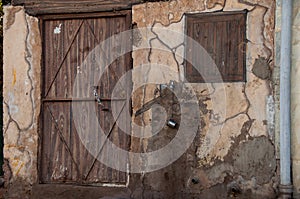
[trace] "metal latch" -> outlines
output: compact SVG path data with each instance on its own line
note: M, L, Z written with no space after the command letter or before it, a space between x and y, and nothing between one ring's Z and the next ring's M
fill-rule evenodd
M103 105L99 96L97 92L98 86L93 86L93 94L96 100L99 105L103 106Z

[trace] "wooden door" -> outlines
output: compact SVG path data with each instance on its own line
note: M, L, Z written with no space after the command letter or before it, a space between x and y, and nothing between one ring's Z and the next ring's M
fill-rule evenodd
M128 180L128 174L125 172L121 172L108 167L97 160L97 158L90 154L81 141L78 135L74 123L72 109L72 103L80 103L84 102L92 103L97 111L98 119L101 127L113 143L122 149L129 150L130 142L130 136L119 129L112 116L111 106L119 107L121 112L126 101L121 99L115 101L111 99L111 92L121 76L131 69L131 57L130 53L121 56L108 66L108 70L104 71L100 81L96 82L97 91L105 108L97 103L93 94L93 88L84 84L78 87L81 91L83 97L77 99L72 97L72 91L76 76L81 73L87 76L91 79L96 79L100 74L84 71L80 68L89 54L98 44L114 35L127 30L131 27L131 15L129 11L120 11L122 12L92 14L88 15L75 15L47 16L42 19L43 51L43 87L42 100L41 131L39 175L41 183L67 183L79 185L92 185L111 184L125 186ZM90 135L89 132L97 127L89 125L89 108L83 108L82 113L85 117L85 126L86 136L91 136L91 141L96 135ZM102 52L111 55L111 50L117 46L115 43L110 43ZM128 92L131 88L131 84L125 86ZM108 151L101 151L101 155L107 155ZM126 124L126 130L130 130L130 124ZM125 44L131 46L130 41ZM126 118L118 118L118 120L123 120ZM86 67L90 67L88 62Z

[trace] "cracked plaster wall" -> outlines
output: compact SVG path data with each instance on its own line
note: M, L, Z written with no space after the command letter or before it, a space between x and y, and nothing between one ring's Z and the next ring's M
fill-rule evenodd
M26 198L30 190L30 185L37 182L37 160L38 138L38 119L40 110L40 79L41 43L37 18L26 15L22 7L15 7L9 6L4 8L4 65L3 69L4 79L3 91L4 103L3 124L4 140L4 149L6 184L8 191L7 198L17 198L21 195Z
M226 179L230 177L232 182L248 185L242 189L244 193L248 189L256 197L263 196L267 198L276 196L276 188L278 181L277 169L275 157L275 123L274 118L275 110L273 94L274 86L271 77L274 66L274 32L275 0L257 0L253 1L247 0L173 0L165 2L149 2L133 7L133 22L137 28L152 27L147 30L140 31L135 39L135 49L140 49L133 52L133 67L137 67L155 64L159 64L169 68L169 70L161 70L157 67L150 67L146 74L133 74L133 86L135 91L133 99L133 108L135 112L144 103L152 99L155 88L154 84L139 86L146 82L168 83L172 79L178 81L183 79L184 36L175 35L171 32L160 30L164 27L182 34L185 28L185 20L184 13L192 13L221 11L248 10L247 19L247 50L246 61L247 83L230 83L192 84L198 98L201 115L201 122L200 134L195 141L198 145L194 154L190 154L197 162L194 174L204 182L209 182L201 185L204 190L212 190L220 184L226 184ZM151 124L153 112L147 111L139 118L132 119L143 126ZM147 150L149 143L145 141L139 143L143 150ZM264 170L267 174L264 178L257 169ZM255 147L259 142L266 142L263 146ZM207 174L216 172L221 175L209 175ZM245 156L243 160L238 160L240 156ZM242 173L246 170L252 174ZM152 133L145 130L145 134ZM253 156L249 154L256 154L259 156ZM268 165L263 168L262 164Z
M167 66L169 70L161 71L153 67L147 71L147 75L133 74L133 84L135 92L133 98L133 106L134 112L144 103L152 99L155 89L154 85L136 87L143 82L167 83L171 80L182 80L183 74L184 37L173 37L167 32L161 32L159 28L164 27L180 33L184 33L184 13L242 10L249 10L247 21L247 83L205 84L192 84L199 100L199 107L201 114L201 128L195 142L195 150L189 153L188 157L196 162L194 168L187 165L179 170L185 169L201 180L200 184L193 186L190 182L192 176L183 176L184 181L182 196L186 193L193 193L207 198L216 192L224 191L227 195L228 187L233 185L241 188L243 193L251 192L254 198L262 196L266 198L273 197L276 192L277 177L276 172L274 144L273 85L269 77L274 68L274 48L273 44L274 16L275 0L173 0L171 1L146 3L133 6L133 21L137 28L151 26L151 30L135 32L134 47L144 47L149 48L132 52L134 67L155 63ZM30 190L29 186L37 181L37 156L38 142L37 123L40 105L40 71L41 45L37 18L26 15L21 7L5 7L4 26L4 153L6 160L6 174L9 181L7 185L12 198ZM133 118L134 122L144 125L151 125L152 113L149 111L142 115L141 119ZM146 140L141 140L140 145L132 146L132 151L140 147L144 150L150 149ZM154 186L150 180L148 185L152 187L152 192L160 192L164 186ZM254 154L260 154L257 158Z

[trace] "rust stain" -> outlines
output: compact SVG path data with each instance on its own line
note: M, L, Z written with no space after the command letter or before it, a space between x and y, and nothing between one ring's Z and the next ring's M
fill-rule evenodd
M12 164L13 167L17 167L19 164L19 160L15 160Z
M16 170L16 175L18 175L20 171L24 166L24 162L22 162L19 167L17 171Z
M12 167L17 169L15 175L17 175L21 172L20 171L24 166L25 165L24 162L22 162L17 158L16 157L12 163Z
M4 146L5 149L14 148L21 150L24 150L26 148L24 146L10 145L9 144Z
M13 82L12 80L13 87L15 85L16 81L16 71L17 70L13 69Z

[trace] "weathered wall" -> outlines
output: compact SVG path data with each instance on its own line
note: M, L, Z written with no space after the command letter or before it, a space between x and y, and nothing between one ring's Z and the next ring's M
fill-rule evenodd
M13 7L9 6L4 8L4 65L3 69L4 79L3 91L4 103L4 152L5 164L4 169L6 180L6 185L8 192L7 198L27 198L32 184L37 181L37 161L38 139L38 120L40 109L40 78L41 44L38 23L36 18L26 15L22 7Z
M185 0L174 0L166 2L149 2L133 7L133 21L138 28L151 27L151 29L135 33L135 49L150 48L133 52L134 67L150 64L161 64L170 69L162 71L153 67L147 71L147 75L134 73L133 78L135 94L133 98L133 107L134 111L138 110L144 103L152 99L155 88L153 85L141 86L141 82L151 82L168 83L171 79L179 81L183 76L184 37L159 30L165 27L180 33L184 33L185 20L184 13L243 10L248 9L247 20L247 83L232 83L192 84L198 98L201 117L201 126L193 144L183 157L174 163L173 167L154 174L145 174L142 180L146 189L144 193L145 198L150 197L174 197L171 192L178 197L185 197L189 194L197 194L205 198L214 197L224 198L231 194L249 198L273 198L277 195L276 188L278 180L275 151L274 112L273 85L270 75L274 68L274 26L275 0L254 1L246 0L241 1L235 0L197 1ZM153 110L133 119L137 124L149 126L155 119ZM159 183L153 183L153 180L167 174L163 180L172 182L176 190L171 190ZM144 151L150 150L154 146L145 141L140 144ZM144 134L151 134L151 128L146 128ZM200 180L196 184L192 183L194 178ZM177 174L170 174L172 170ZM176 51L181 56L175 55ZM169 195L164 194L169 191Z
M140 82L151 81L158 83L167 83L171 80L179 81L183 75L184 38L161 32L158 28L165 27L184 34L184 13L241 10L247 9L247 40L247 83L205 84L193 84L199 103L201 127L193 144L183 156L172 165L158 171L143 175L139 178L141 185L132 186L132 196L138 198L187 198L191 197L212 198L225 198L229 196L239 196L239 198L275 198L278 181L274 142L274 123L273 82L264 75L273 71L274 49L273 41L275 0L173 0L140 4L133 7L133 21L138 28L150 26L151 30L134 33L134 49L143 46L151 48L133 52L134 67L151 63L162 64L170 69L163 72L154 68L145 75L134 73L133 78L134 86L133 107L135 112L144 103L153 98L155 87L150 85L137 88ZM4 154L6 160L5 174L8 180L7 187L11 198L28 197L32 184L37 183L38 120L40 109L40 76L41 44L37 18L26 15L21 7L6 7L4 19L4 132L5 143ZM132 150L141 151L154 150L166 144L172 138L167 136L156 140L157 145L153 145L146 140L135 141ZM144 133L150 135L155 117L155 112L148 111L140 117L132 119L137 124L150 126ZM164 128L164 132L173 134L177 131ZM174 52L178 52L181 56L174 56Z

